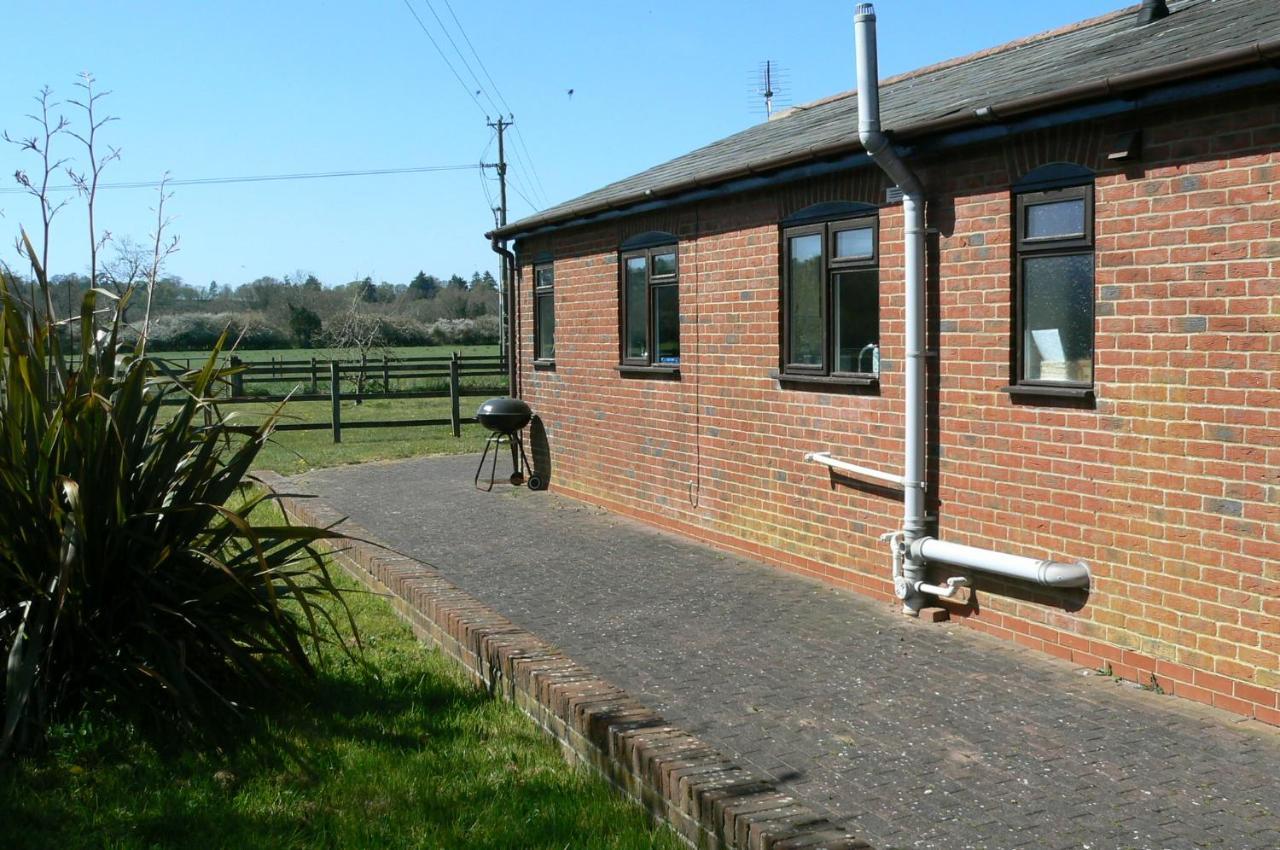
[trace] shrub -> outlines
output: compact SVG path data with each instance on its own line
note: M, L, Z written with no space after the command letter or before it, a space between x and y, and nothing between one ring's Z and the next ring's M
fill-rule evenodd
M312 543L335 532L279 523L263 524L253 510L267 497L248 491L250 465L273 428L274 414L259 426L232 426L210 401L215 385L228 379L217 363L222 337L203 366L177 374L120 343L124 298L108 307L109 321L94 318L105 294L92 290L85 295L78 323L82 360L73 366L64 356L50 322L0 273L0 330L4 348L0 370L0 650L7 659L0 713L0 755L39 744L47 725L90 702L105 702L124 714L169 725L176 720L195 732L215 732L229 723L252 696L274 686L287 668L313 673L305 647L326 639L333 624L321 602L340 597ZM28 241L27 252L47 299L47 283Z
M209 351L226 332L232 340L239 340L239 347L250 349L285 349L293 347L291 333L267 321L261 314L249 312L241 314L225 313L202 314L198 313L177 314L152 318L148 334L148 347L154 350L169 351ZM141 331L139 326L129 326L122 332L126 342L136 343Z
M498 342L499 334L499 324L497 316L488 315L475 318L457 319L439 319L429 327L430 339L429 344L440 345L467 345L494 344Z
M397 316L379 316L379 335L384 345L391 346L416 346L430 344L430 328L421 322L410 318Z
M289 326L295 342L303 348L311 348L322 331L322 324L320 316L312 310L306 307L296 307L291 303L287 305L289 310Z

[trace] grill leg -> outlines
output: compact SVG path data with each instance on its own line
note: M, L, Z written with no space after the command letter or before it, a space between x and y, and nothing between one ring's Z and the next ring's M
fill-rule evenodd
M524 478L523 469L521 462L524 453L522 441L518 432L513 432L507 436L512 457L513 471L509 481L513 484L518 484L522 482Z
M499 452L499 447L494 443L500 443L501 439L500 435L493 435L486 439L484 450L478 466L474 480L474 486L478 489L487 492L491 491L493 487L496 470L496 462ZM487 488L478 484L485 461L488 456L491 446L493 449L493 456L491 466L490 477Z

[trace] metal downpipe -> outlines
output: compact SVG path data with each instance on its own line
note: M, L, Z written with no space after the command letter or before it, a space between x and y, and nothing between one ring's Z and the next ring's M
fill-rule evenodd
M917 177L895 152L889 139L880 129L878 74L874 10L871 4L858 4L855 16L855 32L859 140L872 159L903 192L905 321L904 420L904 515L901 541L893 540L892 545L902 547L902 574L895 579L895 590L903 602L903 613L916 616L925 599L917 588L925 578L924 560L914 551L913 543L927 535L927 518L925 506L925 319L924 315L925 207L923 188Z
M1058 588L1087 588L1090 583L1089 567L1082 562L1070 564L1030 558L940 541L928 535L925 501L926 406L925 393L925 202L922 184L894 150L889 138L881 131L880 123L875 14L871 4L858 4L855 17L859 138L869 156L903 190L905 315L904 434L904 513L902 530L885 536L892 546L895 591L903 601L903 613L917 616L926 592L949 597L963 582L962 578L948 579L946 587L925 583L925 563L931 561L975 569Z
M504 260L504 279L501 284L505 296L506 313L504 317L506 324L506 337L508 385L508 396L519 399L517 360L517 332L514 316L518 311L515 288L516 266L514 255L494 234L491 238L491 249Z

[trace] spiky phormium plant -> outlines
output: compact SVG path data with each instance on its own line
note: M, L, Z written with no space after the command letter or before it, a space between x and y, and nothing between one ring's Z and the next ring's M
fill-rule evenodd
M253 510L268 496L250 487L249 468L275 422L273 414L257 425L237 426L223 417L214 401L215 389L228 378L215 349L200 368L182 372L140 355L142 343L121 344L123 301L102 290L89 290L71 327L54 321L46 274L24 233L23 242L37 284L27 301L12 276L0 269L0 584L0 658L5 663L0 703L0 755L38 745L48 724L90 702L103 701L132 716L185 723L194 731L224 728L254 690L272 687L287 668L313 673L307 648L330 635L342 599L313 543L336 532L281 523L264 524ZM79 357L65 355L59 333L70 329L78 339Z

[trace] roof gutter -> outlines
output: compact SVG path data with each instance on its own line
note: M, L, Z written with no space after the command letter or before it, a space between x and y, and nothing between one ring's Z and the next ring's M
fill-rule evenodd
M895 139L908 139L983 124L1067 104L1117 95L1170 82L1258 65L1273 65L1280 61L1280 37L1274 37L1207 56L1150 69L1141 69L1035 96L996 102L923 123L895 129ZM618 198L570 207L554 215L542 217L536 215L486 233L486 237L505 239L529 235L600 214L628 209L638 204L672 198L694 190L709 188L734 179L757 176L796 164L858 151L860 147L843 138L823 145L815 145L785 156L764 159L718 173L693 177L667 186L657 195L648 190Z

